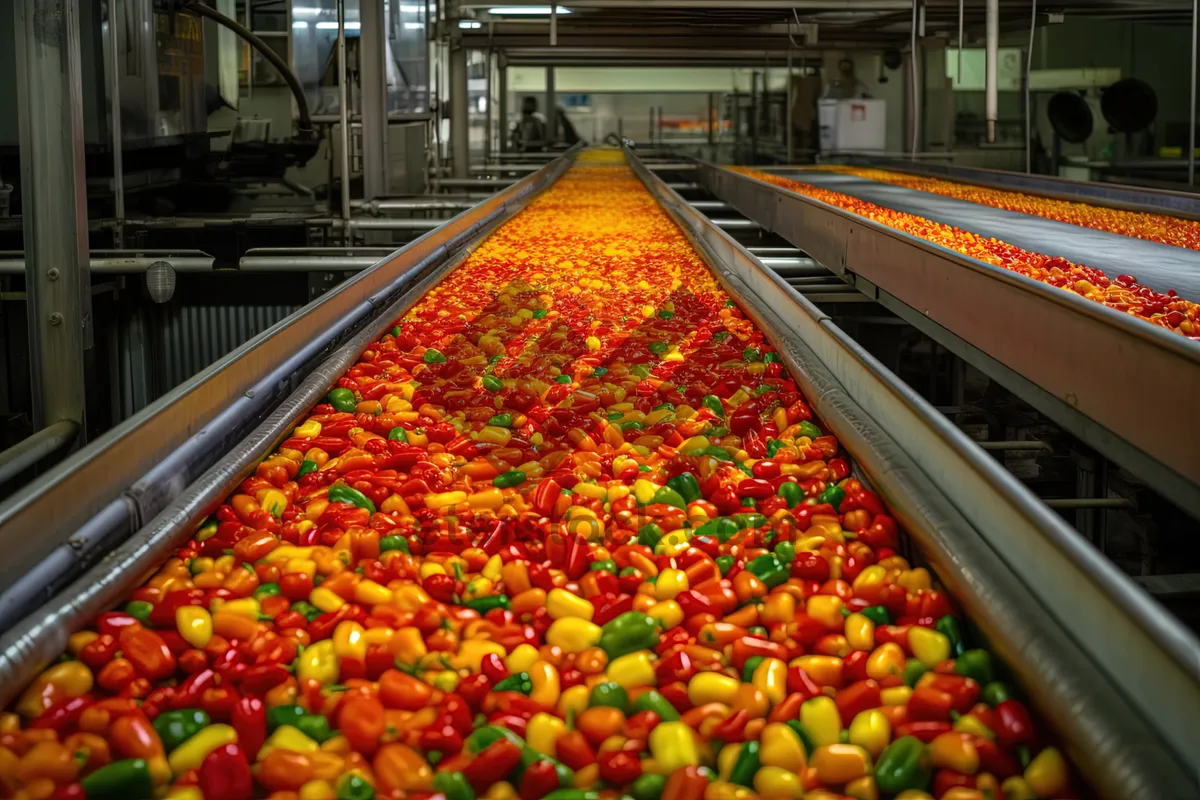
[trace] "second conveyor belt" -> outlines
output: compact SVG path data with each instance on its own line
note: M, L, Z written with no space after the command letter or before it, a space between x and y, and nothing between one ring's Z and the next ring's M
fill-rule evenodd
M1188 249L1079 226L1037 216L988 206L835 171L789 169L772 172L801 182L843 193L888 208L916 215L981 235L996 238L1033 252L1062 258L1099 269L1111 276L1132 274L1143 284L1161 293L1174 289L1185 299L1200 301L1200 251Z
M146 760L88 776L87 796L141 796L143 787L197 775L207 797L250 798L253 786L360 797L438 789L450 799L512 795L586 798L600 780L640 798L709 796L700 764L716 769L713 796L735 796L737 783L769 797L794 797L822 785L863 796L964 783L996 788L1002 778L1047 798L1069 793L1064 768L999 680L1007 670L978 649L964 654L944 597L899 555L889 514L895 514L1086 769L1073 777L1112 797L1187 797L1196 789L1184 744L1195 731L1196 684L1169 674L1162 643L1126 634L1119 607L1109 621L1172 703L1142 694L1122 664L1099 664L1084 653L1089 626L1074 630L1015 574L946 491L944 471L983 481L955 500L983 511L1010 536L1065 533L1022 497L925 420L928 412L821 317L635 163L638 176L690 237L692 246L623 167L579 167L453 270L453 260L343 349L244 444L142 532L2 642L5 697L75 628L103 585L131 601L70 640L75 659L54 665L17 704L26 721L49 715L65 735L84 723L88 689L117 694L139 679L140 711L109 703L101 710L116 753ZM834 439L815 425L783 366L892 509L846 476ZM59 765L45 748L18 778L36 781L47 768L61 784L101 765L71 757ZM949 449L930 463L913 463L917 448L891 439L889 413ZM1108 600L1075 568L1060 571L1061 588L1100 610ZM147 558L180 547L147 586L129 595ZM195 528L204 495L223 499L211 525ZM311 388L331 385L325 404L312 409ZM261 447L284 436L280 450L259 465ZM146 731L142 713L164 723Z

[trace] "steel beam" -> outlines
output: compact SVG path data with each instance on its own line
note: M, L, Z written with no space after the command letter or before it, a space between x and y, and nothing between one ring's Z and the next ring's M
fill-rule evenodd
M460 179L467 178L469 165L469 95L467 49L457 26L458 13L454 13L449 21L451 28L449 63L451 169L453 177Z
M65 420L82 428L84 417L84 351L91 346L90 283L84 157L83 105L77 0L15 0L16 63L24 244L27 263L27 298L34 423L39 429Z
M386 37L387 31L383 0L360 0L361 27L360 32L360 73L362 110L363 180L364 197L370 199L387 195L390 189L389 175L386 62Z

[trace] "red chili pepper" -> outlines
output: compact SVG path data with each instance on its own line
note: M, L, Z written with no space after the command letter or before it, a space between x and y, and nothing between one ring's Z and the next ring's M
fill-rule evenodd
M265 740L267 732L266 709L262 700L256 697L241 697L234 706L231 717L231 724L238 735L238 742L245 752L257 754Z
M240 684L242 691L255 695L263 695L269 690L287 681L290 675L286 667L278 663L268 663L250 667L241 675Z
M954 698L950 693L926 685L917 687L909 699L907 705L909 718L915 721L940 721L948 719L954 703Z
M599 774L601 779L618 786L630 784L642 774L642 766L637 754L619 750L609 750L601 753L598 758Z
M500 739L487 747L469 764L461 771L476 792L483 793L494 784L504 780L520 761L522 752L520 748L507 739Z
M741 742L746 740L746 727L749 721L749 712L745 709L741 709L719 723L711 731L712 738L727 743Z
M95 699L91 694L65 699L47 709L29 724L30 729L52 729L60 733L60 738L75 726L83 712L94 704Z
M960 714L966 714L976 702L979 696L980 690L978 683L973 679L955 674L943 674L934 672L922 683L925 686L947 694L952 698L952 709Z
M754 637L747 637L734 642L732 652L732 663L740 670L749 658L756 656L771 658L786 659L786 649L781 644Z
M557 771L553 763L547 760L541 760L533 763L526 768L519 784L519 796L524 800L538 800L558 788L559 779Z
M173 675L176 667L176 659L161 637L156 633L148 629L127 627L119 636L120 648L126 658L133 664L139 675L151 680L159 680Z
M687 766L676 770L669 776L661 796L661 800L699 800L704 797L705 791L708 785L708 778L694 766Z
M250 800L254 792L254 781L249 764L240 743L221 746L209 753L204 759L198 771L198 785L205 797L226 800Z
M96 630L102 635L107 634L119 638L122 631L128 628L136 628L141 627L141 623L131 615L119 612L107 612L99 616L96 621Z
M214 670L206 669L189 676L182 684L177 687L173 707L179 709L193 707L198 705L205 691L215 685L216 677Z
M579 770L591 764L596 763L596 755L583 733L577 730L572 730L559 737L556 743L556 756L565 765L573 770Z

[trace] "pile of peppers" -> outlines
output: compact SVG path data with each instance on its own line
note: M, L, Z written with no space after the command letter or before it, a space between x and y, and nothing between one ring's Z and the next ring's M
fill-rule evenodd
M285 441L126 603L70 637L68 650L0 718L0 796L25 800L373 800L740 800L749 798L1011 800L1077 797L1077 778L988 651L973 645L963 620L929 573L901 556L897 525L877 496L860 483L768 344L626 166L580 163L492 236L366 351ZM621 159L602 151L584 160Z
M1200 221L1151 213L1130 211L1053 198L962 183L930 177L870 168L822 165L815 169L840 173L1000 209L1037 216L1078 226L1193 250L1200 250Z
M757 179L837 207L980 261L1015 272L1029 278L1070 292L1194 340L1200 340L1200 304L1179 297L1174 289L1161 293L1139 283L1133 275L1123 274L1110 278L1100 270L1073 262L1061 257L1032 252L1001 241L915 215L888 208L842 193L749 168L736 167L735 170ZM979 199L969 198L988 205L998 205ZM888 180L901 186L901 181ZM910 187L926 189L924 185Z

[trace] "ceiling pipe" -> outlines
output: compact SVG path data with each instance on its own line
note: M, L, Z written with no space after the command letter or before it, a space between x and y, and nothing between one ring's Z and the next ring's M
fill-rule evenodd
M985 11L986 49L985 97L987 140L990 144L996 142L996 126L998 118L998 92L997 79L999 24L999 0L986 0Z

